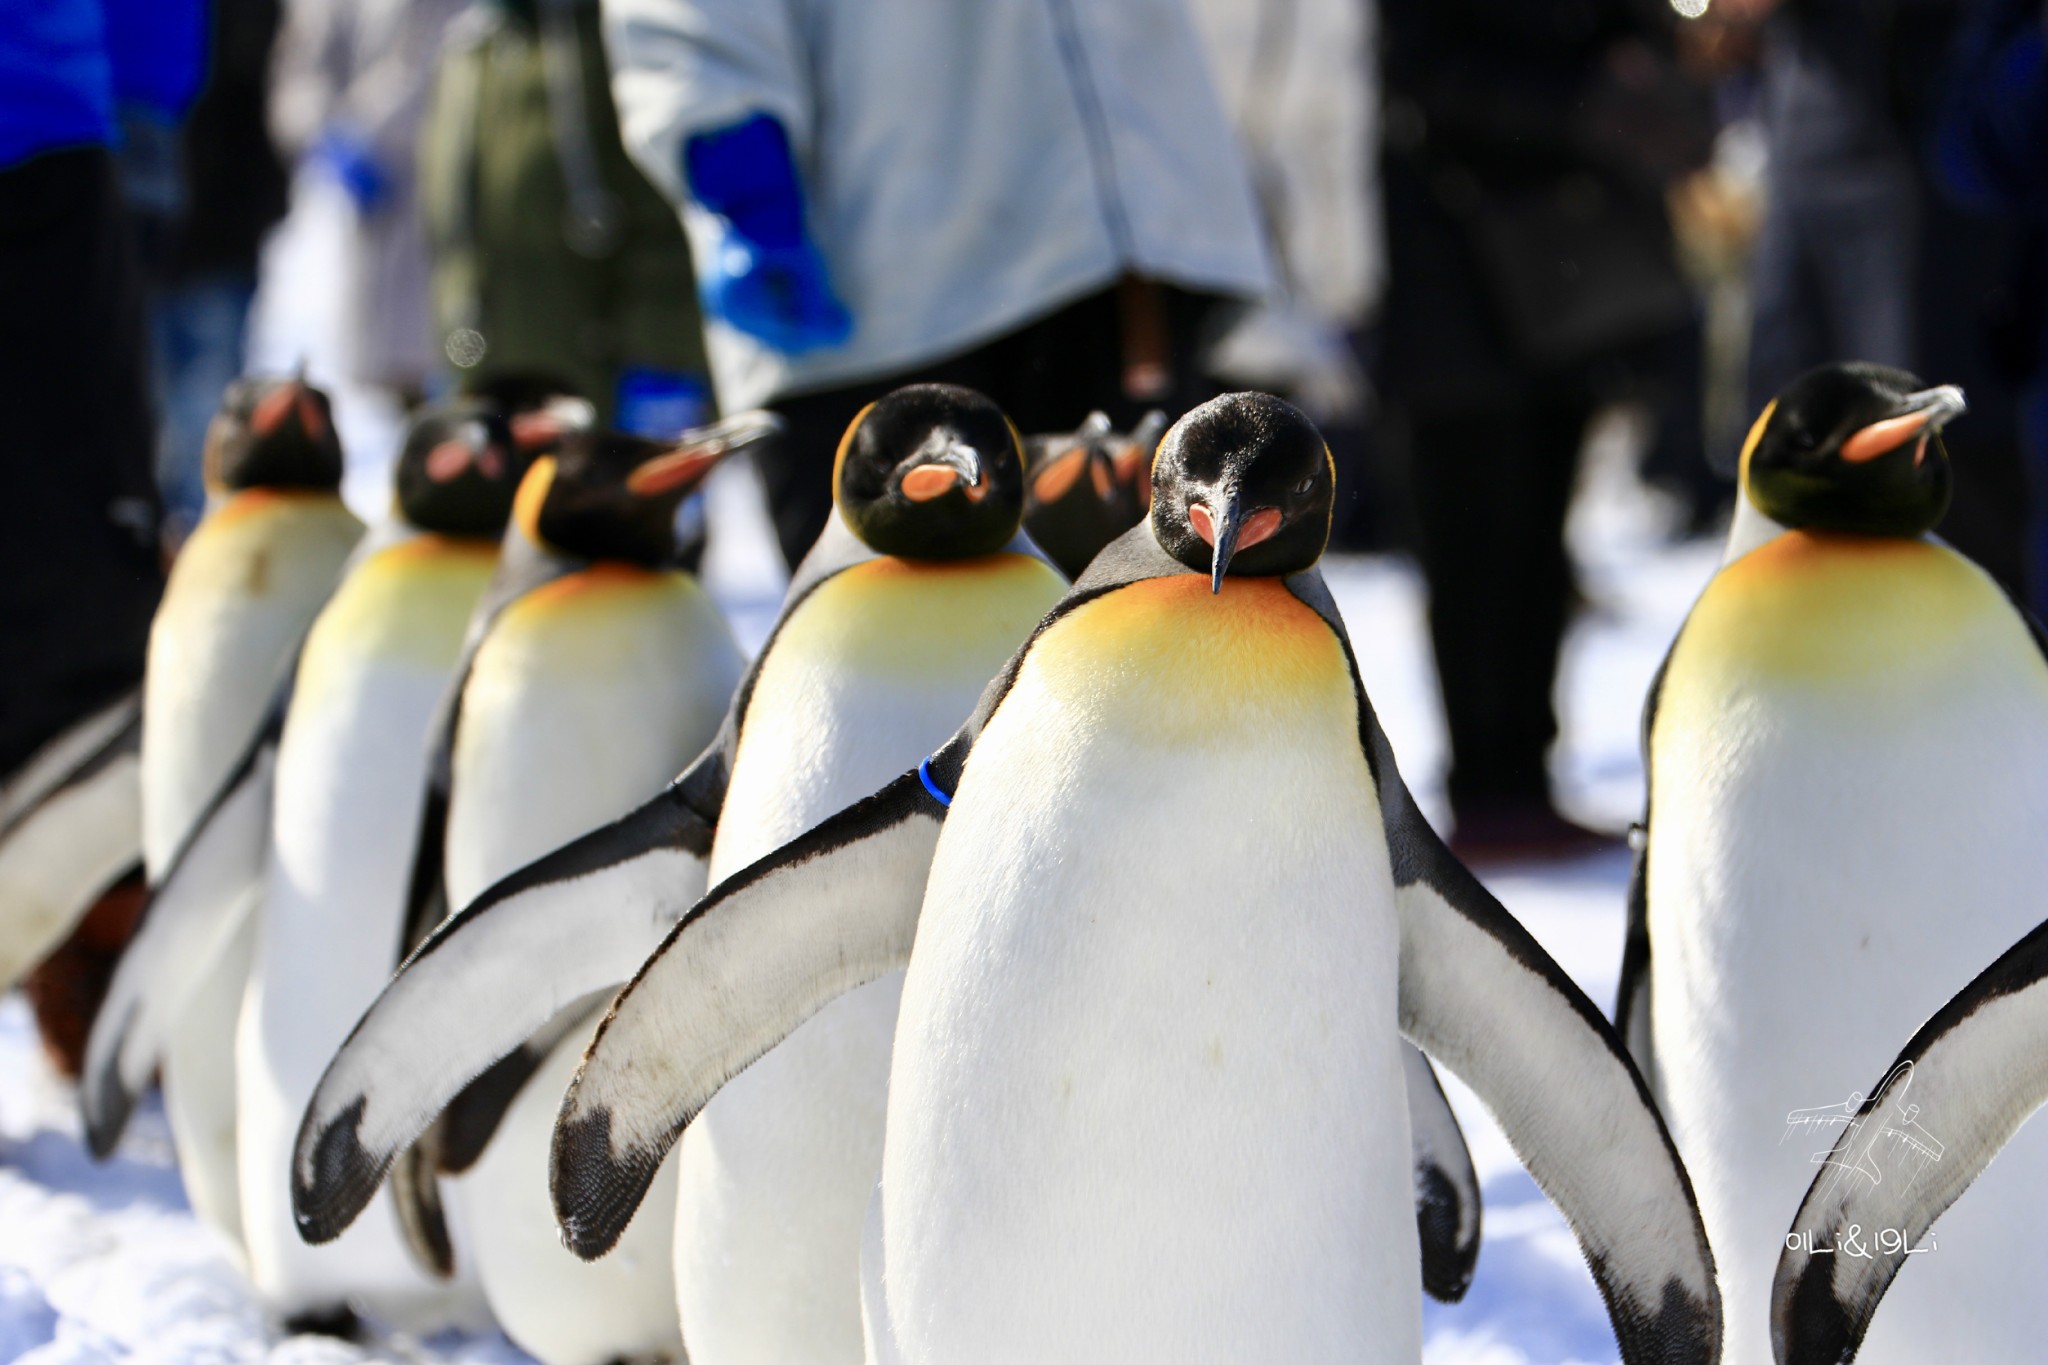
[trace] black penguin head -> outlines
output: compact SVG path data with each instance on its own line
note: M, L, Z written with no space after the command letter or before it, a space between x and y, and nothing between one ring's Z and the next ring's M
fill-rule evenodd
M1183 416L1162 440L1152 470L1152 529L1161 546L1184 566L1211 575L1212 591L1220 591L1225 574L1265 576L1295 573L1315 565L1328 542L1334 506L1334 465L1320 433L1301 412L1278 398L1258 393L1236 393L1214 399Z
M523 448L513 433L511 420L492 404L462 400L419 413L407 431L394 475L398 511L407 522L420 530L453 536L498 538L510 515L514 492L535 448Z
M1023 509L1023 470L1020 438L1000 409L978 392L954 385L920 384L897 389L857 414L841 442L834 470L834 497L841 516L862 541L879 553L909 558L954 559L996 553L1016 536Z
M1144 518L1149 499L1149 469L1154 448L1166 425L1164 413L1154 410L1130 433L1116 433L1107 414L1094 411L1075 432L1030 436L1025 442L1027 480L1024 525L1035 543L1069 576L1076 579L1101 549Z
M207 433L203 457L203 475L209 487L230 493L254 488L293 488L334 493L343 477L343 459L328 397L298 376L284 378L251 376L230 383Z
M669 565L676 555L675 524L677 508L725 457L779 430L782 423L769 413L751 412L685 433L675 441L657 441L610 431L571 429L535 460L518 486L513 521L529 539L587 559L621 560L652 568Z
M1939 433L1945 423L1966 410L1961 390L1953 386L1927 387L1907 371L1850 362L1820 367L1794 380L1768 405L1750 432L1740 463L1744 493L1759 511L1788 528L1887 536L1917 536L1932 529L1946 512L1951 494L1951 470Z

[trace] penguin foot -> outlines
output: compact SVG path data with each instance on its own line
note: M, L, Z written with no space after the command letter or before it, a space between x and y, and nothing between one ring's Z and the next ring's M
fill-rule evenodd
M326 1336L348 1341L360 1341L363 1337L363 1323L354 1310L345 1305L309 1310L286 1318L283 1325L287 1335L311 1335Z

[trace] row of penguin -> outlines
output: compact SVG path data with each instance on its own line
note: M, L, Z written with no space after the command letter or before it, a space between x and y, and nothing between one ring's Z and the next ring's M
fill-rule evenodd
M986 398L953 386L904 387L855 418L832 467L836 508L751 665L676 553L675 509L718 462L776 429L752 413L660 443L597 430L579 403L430 409L408 431L389 519L365 532L337 497L342 460L325 396L297 378L231 388L209 439L213 507L177 562L152 634L145 686L51 742L0 796L0 982L31 966L138 859L152 898L92 1032L79 1097L90 1147L104 1158L158 1080L193 1210L235 1248L259 1294L289 1326L498 1324L544 1365L687 1358L696 1365L1153 1361L1418 1362L1422 1293L1457 1300L1480 1251L1479 1183L1432 1062L1471 1085L1581 1242L1627 1365L2040 1360L2039 1214L2048 1213L2048 1130L1992 1163L2048 1090L2048 638L1984 573L1933 537L1951 482L1940 433L1963 397L1895 370L1844 363L1796 380L1750 431L1730 547L1659 670L1644 713L1648 787L1612 1024L1423 822L1361 684L1356 648L1320 575L1335 473L1318 431L1280 400L1239 393L1124 434L1102 422L1026 441Z

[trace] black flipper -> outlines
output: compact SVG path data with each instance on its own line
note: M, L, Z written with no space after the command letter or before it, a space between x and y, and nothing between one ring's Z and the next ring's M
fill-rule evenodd
M184 1016L194 990L257 907L269 851L273 777L291 686L289 670L263 722L218 792L207 804L152 890L136 934L123 953L89 1036L78 1092L88 1148L102 1160L114 1150L139 1097L149 1088L175 1023Z
M1650 1010L1651 970L1648 894L1649 877L1650 785L1654 728L1670 658L1676 647L1676 638L1653 678L1646 695L1640 742L1645 779L1644 817L1629 833L1633 859L1627 895L1627 923L1613 1020L1636 1066L1655 1092L1656 1075Z
M464 909L438 923L402 965L329 1064L303 1118L293 1158L293 1205L302 1236L316 1244L336 1238L366 1207L400 1152L493 1066L508 1067L467 1099L464 1118L441 1159L473 1161L516 1092L521 1045L573 1003L627 981L665 934L703 893L708 859L755 683L783 625L818 586L842 570L876 557L835 515L793 579L775 629L738 687L716 738L670 787L634 812L557 850L495 884Z
M1446 847L1413 803L1362 685L1348 637L1321 577L1312 570L1289 579L1290 589L1328 621L1350 659L1364 753L1377 785L1401 923L1400 1015L1402 1029L1415 1044L1460 1075L1485 1100L1528 1170L1572 1225L1608 1309L1625 1365L1712 1365L1720 1356L1722 1320L1714 1263L1688 1177L1651 1097L1613 1028L1541 946Z
M1770 1323L1776 1359L1783 1365L1840 1365L1853 1359L1886 1291L1943 1212L1957 1200L2048 1096L2048 923L2029 933L1938 1011L1911 1039L1839 1138L1791 1223L1774 1281ZM1915 1121L1920 1113L1939 1115L1940 1154L1911 1179L1870 1179L1867 1152L1879 1142L1913 1144L1927 1136ZM1851 1226L1898 1233L1890 1245L1868 1230L1853 1238Z
M0 990L4 990L61 944L104 893L139 869L141 862L139 755L141 716L139 693L129 693L79 721L45 745L23 765L0 795Z
M1423 1287L1432 1297L1451 1304L1460 1300L1471 1285L1481 1242L1481 1206L1479 1182L1464 1136L1428 1058L1413 1046L1405 1046L1403 1059L1411 1129L1417 1224L1421 1251Z
M956 779L965 744L957 740L933 759L731 877L688 912L613 1004L564 1100L551 1162L551 1191L567 1244L580 1256L594 1260L615 1245L677 1137L720 1087L836 997L908 963L932 853L947 809L933 789Z

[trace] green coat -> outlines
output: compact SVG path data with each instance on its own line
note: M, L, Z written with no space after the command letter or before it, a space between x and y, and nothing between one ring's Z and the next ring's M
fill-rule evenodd
M510 380L540 380L581 393L611 422L621 371L638 367L704 378L706 366L694 275L678 216L631 162L621 144L595 3L521 3L474 4L449 30L420 140L420 192L432 259L433 306L441 356L465 393ZM571 211L595 204L597 213Z

